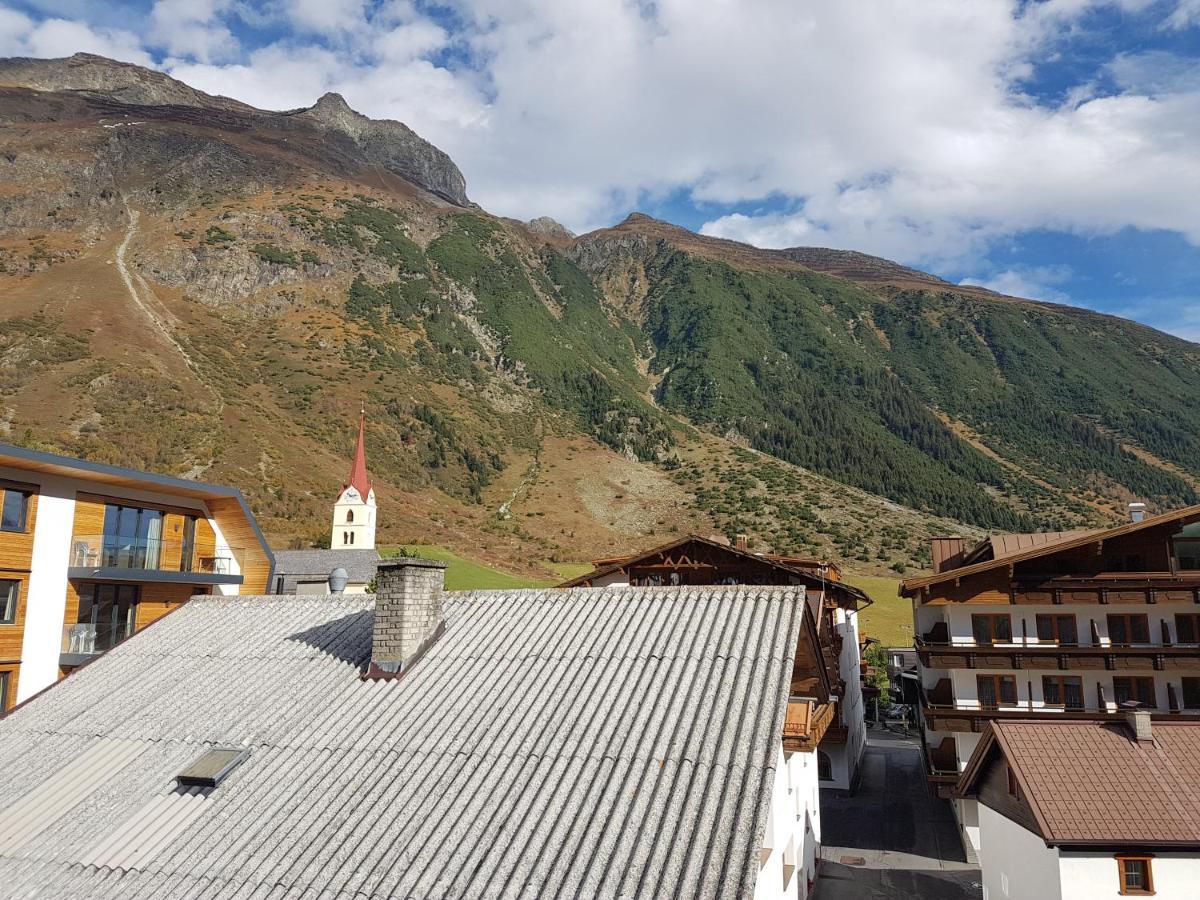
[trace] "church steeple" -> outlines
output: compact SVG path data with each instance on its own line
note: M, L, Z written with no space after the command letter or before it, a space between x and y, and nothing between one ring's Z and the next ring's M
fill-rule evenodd
M330 548L371 550L375 548L376 511L376 498L367 468L365 446L365 407L360 413L357 443L349 479L344 483L334 506L330 543Z
M364 499L368 496L372 489L370 478L367 469L365 447L365 407L361 412L356 450L349 478L343 485L343 490L348 487L353 486Z

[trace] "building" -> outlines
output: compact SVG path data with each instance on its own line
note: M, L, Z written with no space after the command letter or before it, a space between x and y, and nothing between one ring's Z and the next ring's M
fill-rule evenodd
M365 412L361 415L356 447L350 475L335 502L332 517L330 549L375 550L376 514L376 501L375 494L367 469L365 449Z
M798 684L820 692L824 669L814 649L815 627L802 586L441 592L443 563L396 559L379 567L379 595L196 598L0 721L0 882L8 894L30 897L440 897L606 897L805 898L814 877L819 829L814 745L832 707L813 697L795 697Z
M807 590L818 625L821 647L831 674L832 691L837 699L837 710L818 751L822 787L849 790L855 785L866 742L862 680L861 648L857 620L859 611L871 602L863 592L843 582L840 569L835 564L817 559L750 552L742 536L732 545L693 534L638 554L594 560L596 570L564 583L563 587L581 586L740 585L803 585Z
M340 568L346 576L344 593L366 593L374 578L381 558L375 549L335 550L312 549L308 550L275 550L275 571L271 590L276 594L327 594L333 592L330 575Z
M979 855L985 900L1103 900L1152 894L1163 900L1188 900L1197 896L1200 879L1200 722L1152 719L1149 711L1135 710L1122 720L997 720L990 723L959 782L958 793L979 805Z
M912 599L921 685L921 713L930 778L946 797L973 754L989 722L1056 716L1063 720L1121 717L1120 706L1132 700L1151 710L1155 717L1200 718L1200 510L1199 506L1148 518L1136 506L1129 522L1114 528L1071 533L997 536L970 548L957 539L936 539L933 547L934 574L904 581L900 593ZM972 844L978 845L974 803L964 800L955 802L960 823Z
M0 713L37 693L69 671L110 648L198 593L262 593L269 583L273 558L239 490L127 469L0 444L0 486L3 514L0 524Z
M367 468L365 449L365 413L360 419L358 437L349 477L334 502L329 549L279 550L275 552L275 569L271 590L276 594L327 594L335 591L336 586L330 579L338 580L337 571L345 576L344 593L365 593L374 579L380 556L375 547L376 517L377 510L375 494Z

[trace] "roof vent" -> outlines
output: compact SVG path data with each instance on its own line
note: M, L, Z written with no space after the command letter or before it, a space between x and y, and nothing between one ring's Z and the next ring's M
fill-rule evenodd
M176 777L180 787L195 787L214 788L220 785L225 779L249 754L249 748L214 748L207 751Z
M1146 504L1141 502L1131 502L1128 508L1131 523L1140 523L1144 521L1146 517Z

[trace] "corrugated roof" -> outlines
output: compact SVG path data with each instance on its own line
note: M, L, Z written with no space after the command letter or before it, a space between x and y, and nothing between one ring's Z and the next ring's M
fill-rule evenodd
M350 583L369 583L375 576L381 557L375 549L310 549L306 550L287 550L275 551L275 575L284 577L284 590L292 590L298 581L313 579L325 579L334 568L340 567L346 569Z
M197 598L0 721L0 818L68 767L96 757L113 740L137 745L136 757L114 770L95 761L94 788L35 837L0 855L0 884L23 897L537 897L566 892L581 897L654 896L738 897L752 894L803 609L803 589L731 587L504 591L446 594L447 632L403 680L361 681L371 644L373 597ZM254 748L221 785L197 802L175 791L174 776L212 745Z
M1126 723L1109 721L992 721L993 742L1012 766L1048 843L1149 844L1185 843L1200 846L1200 723L1155 720L1152 727L1153 743L1138 743ZM985 737L962 778L965 791L984 770L991 742Z

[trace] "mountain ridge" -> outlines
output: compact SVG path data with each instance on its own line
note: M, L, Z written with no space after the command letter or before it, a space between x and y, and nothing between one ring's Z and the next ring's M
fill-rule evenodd
M441 542L501 558L576 558L643 546L683 530L749 532L766 548L842 556L868 571L890 571L923 564L930 534L1103 525L1135 497L1160 508L1194 500L1200 450L1200 348L1124 320L960 286L863 254L807 248L770 251L698 234L640 214L576 238L550 220L524 223L492 216L470 203L458 167L400 123L374 123L331 94L306 109L272 113L229 105L131 104L119 98L135 71L113 91L39 90L5 82L18 67L0 66L0 177L14 188L0 195L0 282L10 300L0 319L0 432L24 443L136 466L230 481L244 488L277 541L318 539L327 525L327 488L344 475L343 446L364 398L372 411L367 444L381 494L393 515L382 537L408 543Z

